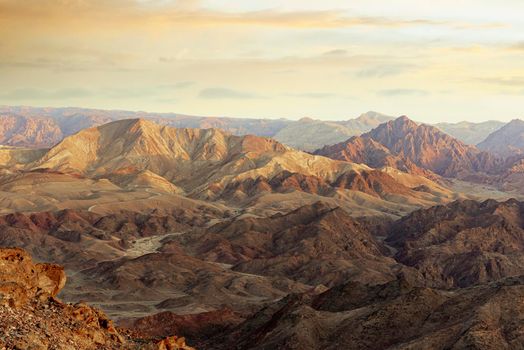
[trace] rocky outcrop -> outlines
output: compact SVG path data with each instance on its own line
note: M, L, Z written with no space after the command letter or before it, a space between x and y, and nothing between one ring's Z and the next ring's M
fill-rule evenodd
M0 252L0 324L4 331L4 336L0 343L8 348L31 349L35 348L40 349L74 347L78 349L84 349L102 346L107 346L108 349L117 348L125 342L112 323L103 313L84 304L69 305L61 303L55 296L65 284L66 277L62 267L52 264L34 264L31 258L24 250L17 248L2 248Z
M63 268L57 265L51 264L34 264L29 256L24 250L17 248L6 248L0 250L0 301L3 306L19 307L23 306L31 301L37 299L42 301L56 296L65 284L66 278Z
M63 268L57 265L43 263L35 264L27 253L19 248L0 248L0 345L5 349L102 349L169 349L194 350L185 343L185 339L170 335L159 341L126 336L127 330L118 330L110 319L101 311L91 307L84 303L68 304L62 302L55 297L65 284L66 278Z

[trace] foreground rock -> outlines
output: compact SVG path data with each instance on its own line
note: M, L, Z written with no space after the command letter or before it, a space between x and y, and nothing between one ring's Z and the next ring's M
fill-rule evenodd
M63 270L60 266L51 264L34 264L29 256L24 250L17 248L5 248L0 250L0 347L10 349L190 349L183 338L170 337L156 344L152 341L145 341L124 336L102 312L83 303L78 303L74 305L63 303L54 297L65 284L66 277Z

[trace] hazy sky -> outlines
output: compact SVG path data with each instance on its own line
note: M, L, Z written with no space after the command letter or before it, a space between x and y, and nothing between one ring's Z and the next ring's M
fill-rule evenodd
M297 118L308 116L323 119L348 119L371 109L392 115L404 114L425 122L494 119L507 120L524 116L524 0L374 0L360 1L338 0L309 1L299 0L175 1L163 0L0 0L0 105L72 106L172 112L200 115Z

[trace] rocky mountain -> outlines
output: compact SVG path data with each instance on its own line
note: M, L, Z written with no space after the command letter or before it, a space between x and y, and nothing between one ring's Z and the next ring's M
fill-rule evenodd
M519 119L515 119L489 135L483 141L478 144L478 148L488 152L490 152L506 158L522 155L524 152L524 121Z
M78 108L41 108L21 106L0 106L0 119L5 128L0 128L0 145L17 146L33 148L51 147L64 138L84 129L123 119L147 119L159 124L178 128L219 129L238 136L250 134L265 137L271 137L288 146L302 150L311 151L346 140L352 136L358 136L371 130L381 124L390 121L392 117L373 111L365 113L356 118L344 120L317 120L309 118L303 118L297 121L286 119L229 118L220 116L210 117L191 116L173 113L156 113ZM437 128L466 144L475 145L481 142L490 134L501 128L505 124L496 120L478 123L468 122L434 124Z
M509 278L491 284L451 291L444 291L421 286L416 281L400 276L396 280L380 285L373 286L352 282L335 287L319 295L295 294L262 309L237 327L220 337L215 337L206 348L211 349L324 349L465 349L469 348L486 349L519 349L524 343L523 333L524 329L523 306L518 300L524 298L524 277Z
M178 210L169 215L163 215L152 213L140 213L123 211L117 214L102 215L86 211L77 211L68 209L61 211L25 214L17 213L0 216L0 226L2 233L0 237L0 246L15 246L22 247L38 260L45 261L52 261L62 264L68 269L76 269L96 266L96 262L114 259L122 256L125 249L130 247L133 240L146 238L153 235L159 235L186 230L190 227L196 227L205 223L205 215L199 220L194 219L188 211Z
M469 146L431 126L423 124L418 124L405 117L401 117L393 121L381 125L362 136L371 138L385 146L393 153L404 157L412 161L419 166L432 171L439 175L447 177L457 177L464 176L471 172L489 172L496 169L496 159L488 153L483 153L473 146Z
M392 166L401 170L416 173L433 172L439 176L465 178L470 177L476 173L484 174L499 171L502 161L489 153L483 152L472 146L467 145L456 139L442 132L435 127L423 124L417 124L404 116L383 124L358 138L352 138L343 143L321 149L315 152L335 159L342 159L359 162L359 161L368 162L370 166Z
M491 200L479 202L467 200L454 202L444 206L438 206L423 210L416 211L394 223L387 241L399 250L395 257L398 262L415 268L420 271L428 282L447 287L463 287L493 281L510 276L518 276L524 274L524 203L513 200L502 202Z
M409 173L424 176L428 178L437 179L438 177L432 172L419 167L410 160L400 155L394 154L385 146L376 141L371 138L362 136L354 136L346 141L316 150L314 154L328 157L333 159L365 164L373 168L378 168L391 167Z
M496 131L505 125L505 123L498 121L493 120L489 121L476 123L464 121L456 123L438 123L434 125L445 133L469 145L476 145L485 139L490 134Z
M174 194L200 200L224 200L244 205L256 198L270 194L280 194L299 199L291 193L303 192L311 203L321 197L328 199L356 192L366 194L368 203L379 199L380 205L390 205L381 201L396 203L421 206L451 199L455 195L422 176L399 173L388 173L353 163L337 161L294 150L271 139L254 136L237 136L215 129L180 129L163 126L141 119L114 121L99 127L86 129L65 139L32 162L19 165L21 171L35 171L57 173L89 179L106 179L115 185L129 189L136 190L146 186L160 194ZM432 195L415 189L422 185L429 187ZM343 202L355 203L354 198L346 197Z
M200 232L178 238L173 243L208 261L231 265L233 271L266 276L281 276L313 286L321 284L331 286L349 280L356 280L375 283L390 280L401 267L387 256L389 250L376 240L367 228L350 217L348 213L339 208L330 208L320 202L310 206L305 206L284 215L276 215L265 218L248 218L225 221ZM170 244L166 243L163 249L168 249Z

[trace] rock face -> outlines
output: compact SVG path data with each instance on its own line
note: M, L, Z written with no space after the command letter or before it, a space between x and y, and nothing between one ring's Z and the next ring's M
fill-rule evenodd
M395 257L400 263L413 267L420 271L428 283L443 287L464 287L497 280L509 276L518 276L524 274L524 204L515 200L500 203L493 200L489 200L481 203L474 201L457 201L445 206L439 206L417 211L396 222L391 229L388 242L399 249Z
M484 140L478 144L478 148L485 151L490 152L505 158L524 154L524 121L519 119L515 119L492 133Z
M447 292L420 286L400 276L398 279L379 286L368 286L352 283L335 287L318 296L304 295L292 295L261 310L224 336L214 338L204 349L385 349L520 349L524 343L524 285L523 277L508 279L488 285Z

